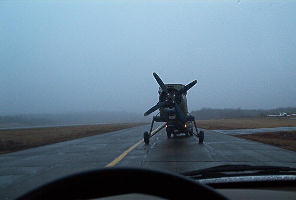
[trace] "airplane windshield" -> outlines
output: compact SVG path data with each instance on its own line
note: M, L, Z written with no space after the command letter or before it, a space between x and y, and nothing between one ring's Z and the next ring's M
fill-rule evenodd
M13 199L37 186L74 173L101 168L130 167L161 170L181 174L196 175L197 171L220 166L257 167L296 167L296 66L296 11L296 1L254 0L195 1L191 0L142 0L58 1L54 0L36 1L2 0L0 4L0 170L0 199Z

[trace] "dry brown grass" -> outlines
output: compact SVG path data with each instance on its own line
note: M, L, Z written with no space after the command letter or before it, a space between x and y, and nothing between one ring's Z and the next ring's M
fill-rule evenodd
M284 127L289 127L296 126L296 120L291 119L265 118L248 118L244 119L229 119L209 120L198 120L197 123L198 127L211 130L223 129L225 130L240 129L259 128L263 128Z
M296 151L296 131L290 131L288 132L282 132L262 133L252 134L234 135L234 136L238 137L255 141L280 147L286 149L294 151Z
M26 129L4 130L0 130L0 153L6 153L30 148L45 145L84 137L96 135L100 134L133 127L143 125L139 123L127 123L125 124L111 124L91 125L73 126L61 127L39 128Z

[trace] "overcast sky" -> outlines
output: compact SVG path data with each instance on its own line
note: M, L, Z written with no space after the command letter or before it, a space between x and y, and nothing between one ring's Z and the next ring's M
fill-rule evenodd
M204 107L223 108L270 108L296 105L296 1L244 1L204 1L146 0L123 1L101 0L92 1L0 1L0 114L31 113L48 113L76 111L128 111L142 113L158 101L157 91L158 87L151 73L157 72L165 83L188 83L194 79L198 79L198 84L189 91L188 96L190 111Z

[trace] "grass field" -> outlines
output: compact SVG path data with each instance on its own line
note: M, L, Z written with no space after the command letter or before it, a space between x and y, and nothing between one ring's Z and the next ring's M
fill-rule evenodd
M238 137L255 141L280 147L286 149L296 151L296 131L290 131L288 132L281 132L263 133L251 134L237 135L234 136Z
M91 125L74 126L60 127L40 128L24 129L4 130L0 130L0 153L5 153L17 151L39 146L70 140L78 138L86 137L119 130L133 127L143 125L139 123L128 123L124 124L113 124Z
M290 119L267 118L247 118L245 119L229 119L209 120L199 120L197 121L197 125L198 127L210 130L215 130L222 129L226 130L239 129L259 128L263 128L284 127L290 127L295 126L296 128L296 120Z

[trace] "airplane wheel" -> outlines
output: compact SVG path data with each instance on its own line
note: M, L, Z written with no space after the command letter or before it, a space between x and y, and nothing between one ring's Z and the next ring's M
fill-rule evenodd
M172 129L168 127L166 129L167 137L169 140L172 136Z
M167 133L167 138L171 139L169 138L171 138L171 134L172 134L169 130Z
M191 136L195 135L194 134L194 130L192 128L190 132Z
M202 131L200 131L198 136L199 138L199 144L203 144L204 138L204 132Z
M144 132L144 141L147 146L149 143L149 138L150 140L149 133L147 132L148 131Z
M188 132L188 136L193 136L193 130L189 130Z

